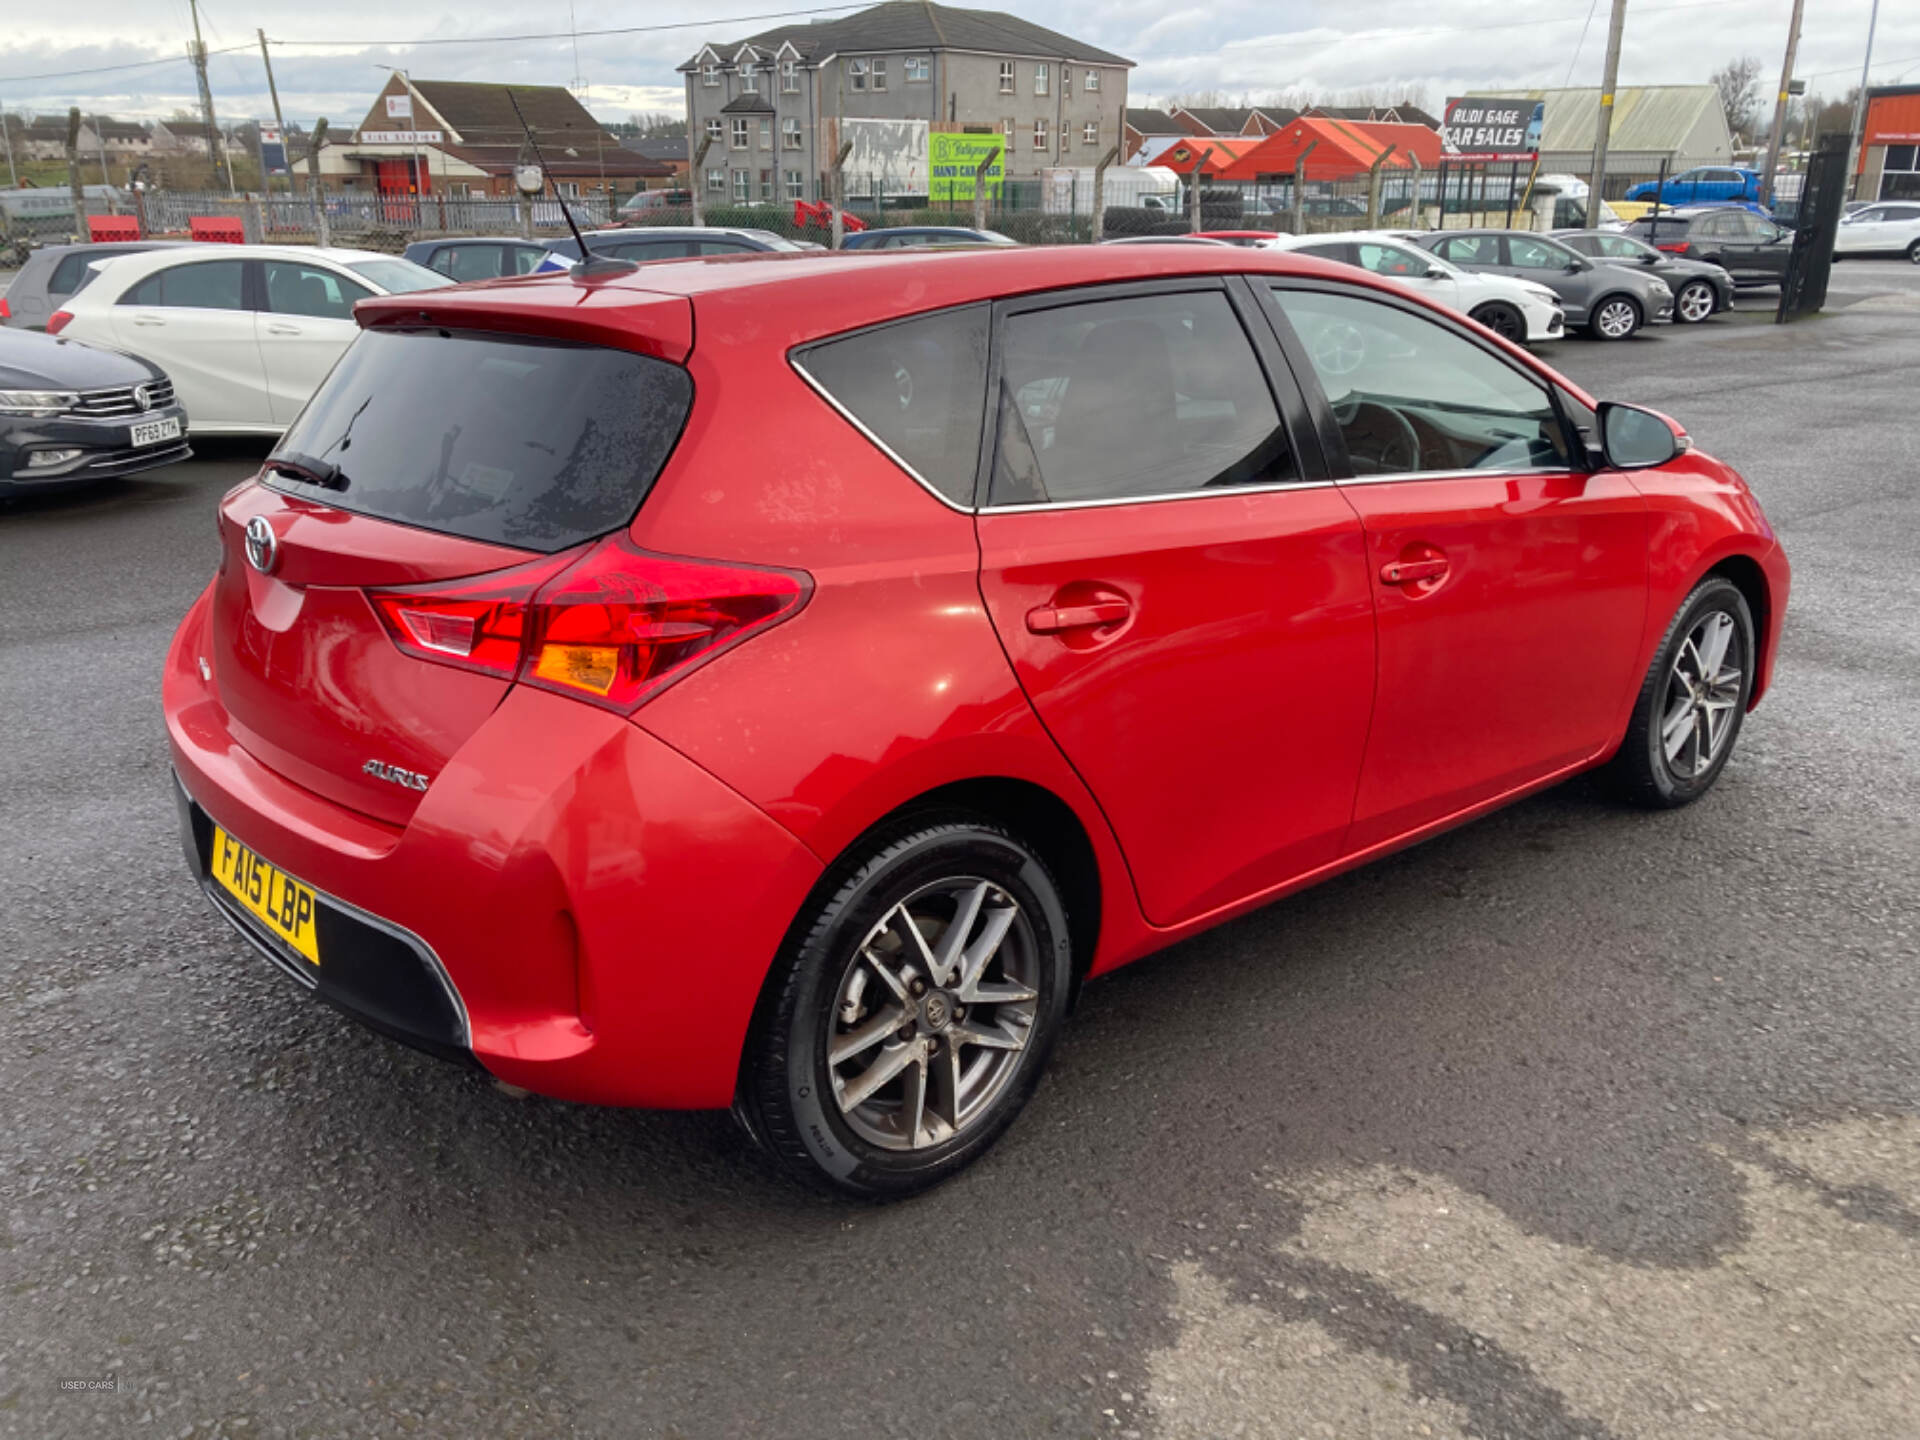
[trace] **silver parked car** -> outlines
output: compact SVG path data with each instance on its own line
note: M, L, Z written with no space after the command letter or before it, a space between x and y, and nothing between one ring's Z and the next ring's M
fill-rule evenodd
M0 325L45 331L48 317L60 308L62 301L83 287L91 277L88 267L93 261L189 243L185 241L131 240L42 246L34 250L0 298Z
M1590 259L1549 236L1527 231L1482 229L1432 232L1416 238L1420 245L1463 269L1535 281L1560 295L1569 329L1582 328L1597 339L1624 340L1646 324L1671 322L1674 312L1673 290L1657 276Z

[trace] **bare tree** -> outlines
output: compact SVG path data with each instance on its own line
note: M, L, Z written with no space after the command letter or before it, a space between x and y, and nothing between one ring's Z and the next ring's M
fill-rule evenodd
M1711 81L1717 89L1729 130L1738 138L1751 138L1760 120L1759 85L1763 64L1756 56L1744 55L1729 61L1711 76Z

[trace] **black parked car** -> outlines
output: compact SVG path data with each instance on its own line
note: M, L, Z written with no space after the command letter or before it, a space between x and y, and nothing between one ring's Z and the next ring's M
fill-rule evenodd
M131 473L187 458L186 413L174 399L172 382L157 366L134 356L28 330L0 329L0 498L50 486Z
M1731 275L1718 265L1664 252L1632 236L1606 230L1559 230L1552 236L1581 254L1606 263L1641 269L1662 279L1674 293L1674 316L1676 323L1698 324L1719 311L1733 309L1735 288Z
M549 260L553 253L539 243L514 237L423 239L407 246L403 253L405 259L448 276L458 282L472 281L530 273Z
M954 245L1012 245L1019 243L996 231L953 226L907 226L878 228L844 234L841 249L899 249Z
M1643 216L1630 223L1625 233L1674 256L1715 264L1728 271L1737 287L1745 288L1776 286L1782 284L1792 247L1792 232L1742 207L1688 208Z

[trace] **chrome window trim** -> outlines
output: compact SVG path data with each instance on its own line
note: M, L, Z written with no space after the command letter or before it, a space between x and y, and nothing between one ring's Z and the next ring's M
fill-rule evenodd
M1249 495L1336 488L1337 482L1330 480L1305 480L1292 482L1214 487L1152 495L1113 497L1098 499L1031 502L985 506L976 513L983 515L1057 511L1137 505L1207 498L1223 499Z
M1550 476L1583 477L1588 473L1571 466L1549 467L1500 468L1397 472L1387 474L1347 477L1330 482L1338 486L1516 476Z
M943 505L957 513L972 515L976 513L974 507L957 503L942 492L843 405L806 369L798 356L788 353L788 364L813 391L872 444Z

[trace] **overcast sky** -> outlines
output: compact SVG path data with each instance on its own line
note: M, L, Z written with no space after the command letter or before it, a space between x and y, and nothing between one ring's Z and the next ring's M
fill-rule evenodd
M286 118L306 122L324 113L339 127L358 123L382 79L375 64L405 65L418 78L586 85L581 96L598 116L615 121L634 111L683 110L683 91L674 67L707 40L738 39L777 22L761 15L801 11L807 0L707 0L671 5L575 0L571 23L581 31L659 25L650 33L585 35L570 39L490 39L483 43L415 43L567 30L569 6L520 0L465 0L459 7L330 0L319 6L276 0L208 0L200 6L204 38L214 51L209 73L221 118L272 115L254 29L266 29ZM1020 0L1015 12L1137 61L1128 86L1131 104L1151 103L1173 93L1212 89L1259 99L1281 89L1419 88L1432 101L1477 89L1599 83L1610 0L1451 0L1375 0L1359 4L1320 0L1055 0ZM149 118L194 105L193 77L183 52L192 32L186 0L87 0L70 8L50 0L6 0L11 17L0 36L0 106L54 112L76 103L89 112ZM1621 84L1703 81L1724 60L1744 52L1760 57L1769 93L1781 62L1791 0L1635 0L1628 12ZM1869 0L1818 0L1808 6L1797 69L1816 92L1837 96L1856 80L1865 47ZM1880 13L1873 82L1920 81L1920 3L1887 0ZM153 61L140 68L52 75Z

